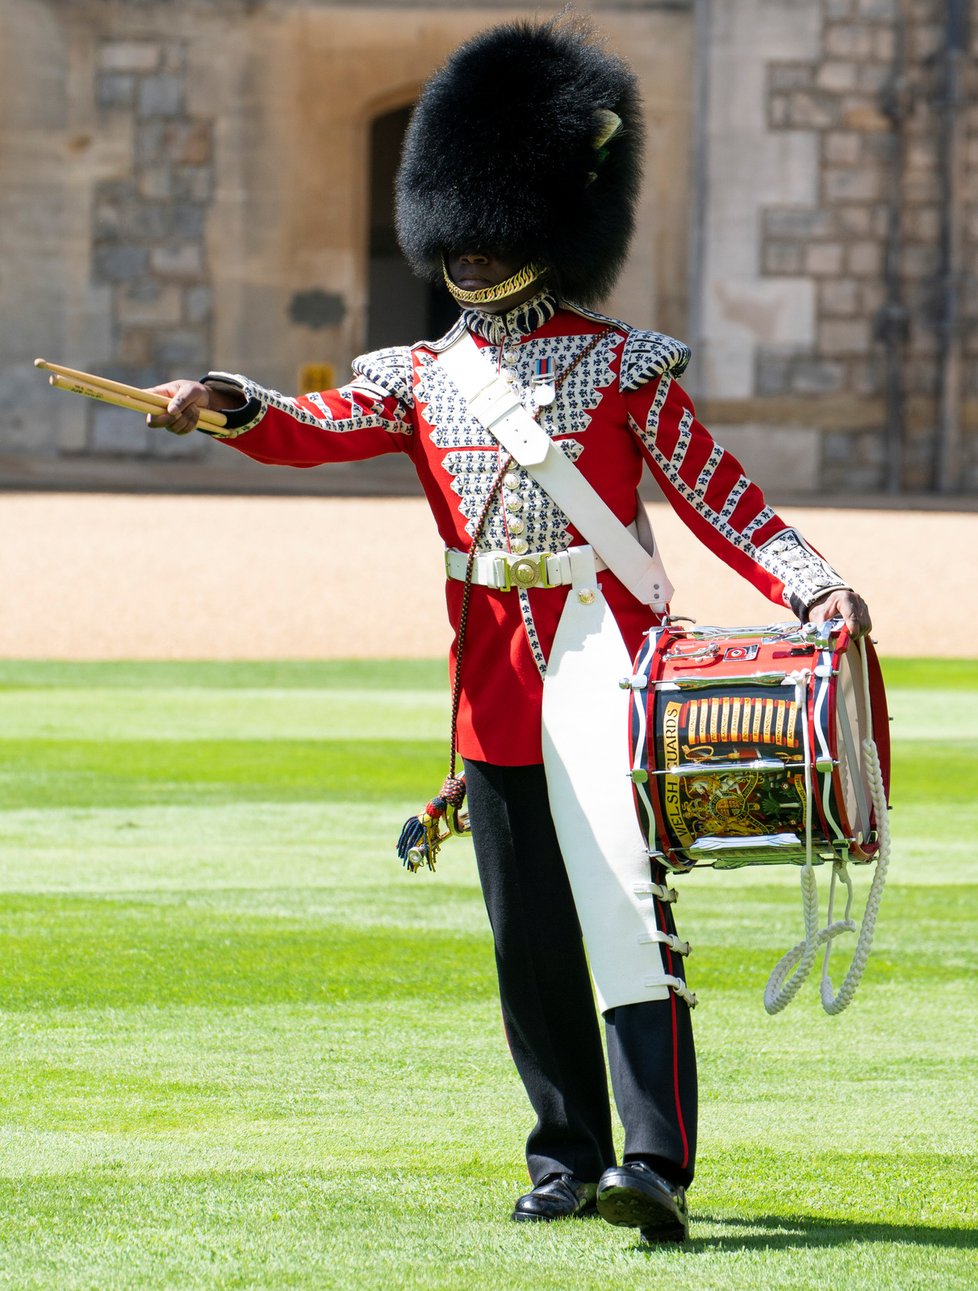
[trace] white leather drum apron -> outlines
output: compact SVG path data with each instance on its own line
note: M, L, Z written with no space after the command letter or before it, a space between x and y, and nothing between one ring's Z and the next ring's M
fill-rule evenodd
M666 998L675 979L666 973L653 914L648 851L637 820L627 765L627 729L630 694L619 687L619 679L631 673L631 660L610 609L600 589L592 560L590 573L577 579L569 591L549 660L543 695L543 746L550 805L580 921L601 1011L635 1002Z

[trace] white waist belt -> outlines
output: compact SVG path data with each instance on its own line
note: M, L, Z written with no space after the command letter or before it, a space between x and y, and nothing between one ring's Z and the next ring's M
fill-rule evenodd
M517 556L507 552L479 552L475 558L472 579L473 584L504 591L514 588L549 588L573 585L576 576L579 580L592 568L602 572L607 566L589 546L576 546L557 552L535 552ZM468 553L455 549L447 549L445 555L446 574L449 579L465 581Z

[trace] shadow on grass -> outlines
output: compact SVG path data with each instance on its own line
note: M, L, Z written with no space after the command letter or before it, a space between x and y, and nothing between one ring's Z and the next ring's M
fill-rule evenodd
M693 1221L691 1238L684 1249L692 1253L698 1251L775 1250L796 1247L831 1247L870 1243L900 1243L954 1249L978 1249L978 1228L906 1224L908 1225L852 1221L800 1215L733 1218L699 1213ZM709 1224L727 1230L711 1237L696 1237L696 1228ZM651 1253L661 1249L675 1250L675 1246L651 1247L642 1245L642 1249Z

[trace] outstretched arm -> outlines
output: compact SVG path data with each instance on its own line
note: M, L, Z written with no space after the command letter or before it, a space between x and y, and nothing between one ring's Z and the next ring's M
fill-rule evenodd
M260 462L307 468L331 462L357 461L408 449L413 436L411 351L404 348L359 357L355 364L353 379L341 388L291 396L267 388L245 376L214 371L201 380L177 380L155 388L170 401L167 408L149 419L149 424L182 435L196 428ZM225 423L218 429L198 421L204 409L221 411Z

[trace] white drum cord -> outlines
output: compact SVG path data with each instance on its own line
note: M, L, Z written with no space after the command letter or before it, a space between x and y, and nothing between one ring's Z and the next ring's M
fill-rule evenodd
M817 885L814 873L812 856L813 798L811 739L807 720L802 720L806 810L805 815L805 846L806 858L801 870L801 885L805 938L782 957L770 975L764 994L766 1012L773 1015L785 1008L807 978L814 963L820 941ZM785 681L794 683L796 709L804 715L806 704L806 693L811 674L807 670L786 675Z
M801 869L801 884L805 938L785 954L771 973L764 994L765 1010L772 1015L786 1008L810 973L820 945L825 945L820 993L824 1010L831 1015L841 1013L852 1000L868 960L887 872L890 840L886 798L879 756L872 729L872 715L867 656L863 643L859 642L868 731L862 745L865 771L875 813L878 847L875 863L876 868L852 960L838 993L834 993L828 970L833 939L843 932L855 932L856 924L850 917L854 891L845 860L837 860L833 865L826 927L819 929L818 893L812 860L812 757L807 723L803 725L804 739L806 806L806 859ZM840 879L848 889L845 915L842 920L832 921L836 884ZM795 682L797 703L803 708L809 672L790 674L785 680Z

